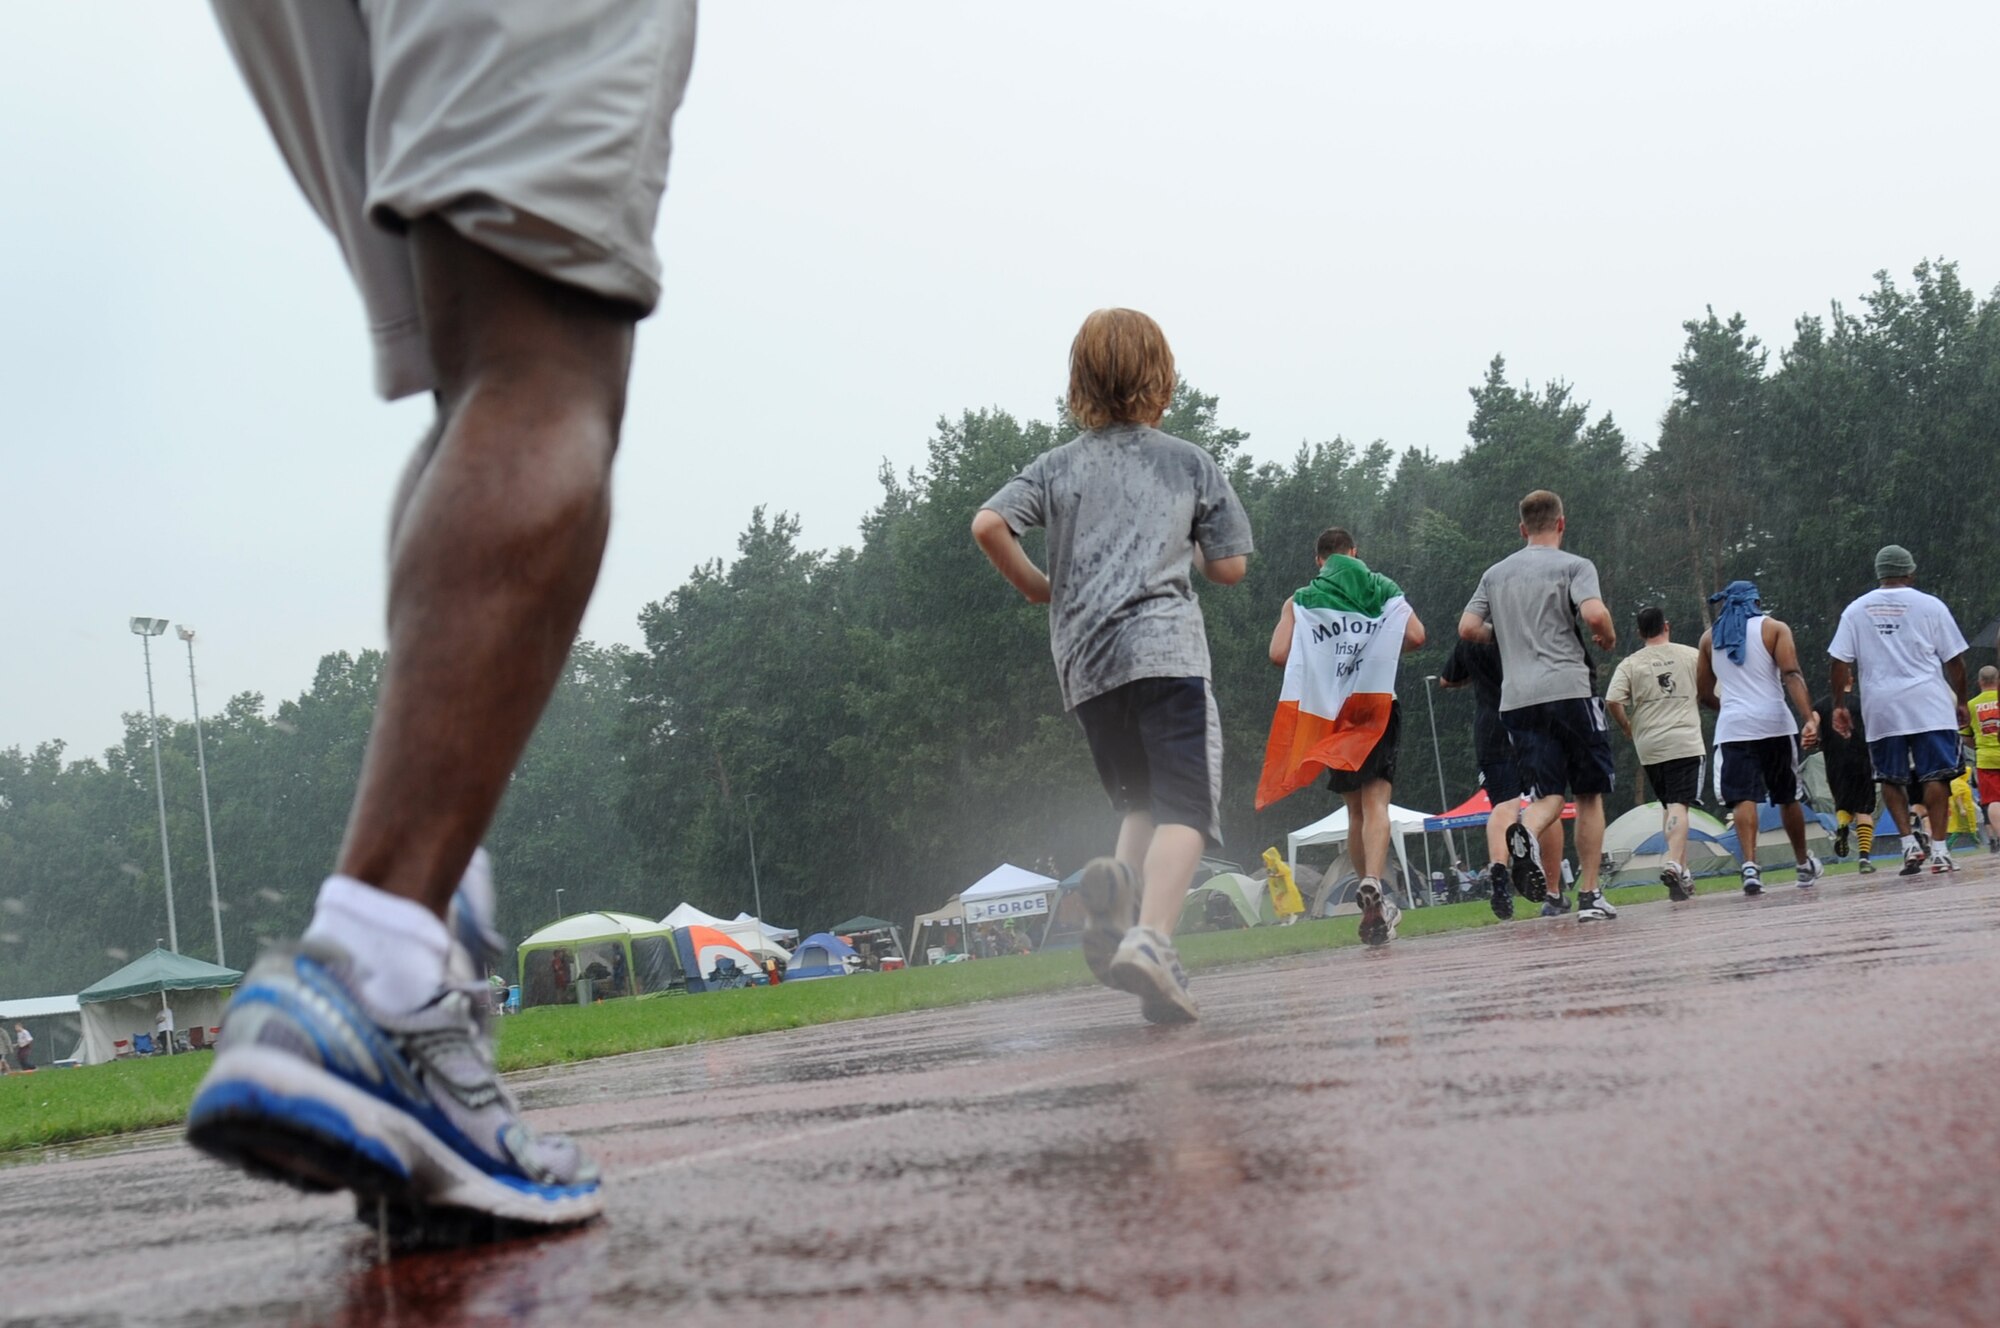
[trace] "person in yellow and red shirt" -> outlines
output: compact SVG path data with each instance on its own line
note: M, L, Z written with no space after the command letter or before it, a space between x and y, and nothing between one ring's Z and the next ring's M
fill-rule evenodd
M1978 800L1984 806L1987 825L1987 845L1990 853L2000 853L2000 669L1990 665L1981 669L1978 678L1980 691L1967 702L1970 735L1974 740Z

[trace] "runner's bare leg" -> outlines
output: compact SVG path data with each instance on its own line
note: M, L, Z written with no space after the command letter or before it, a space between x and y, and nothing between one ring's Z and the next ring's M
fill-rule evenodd
M389 600L389 654L357 797L340 855L340 872L443 911L494 810L566 659L596 578L608 530L611 469L623 413L636 310L545 279L474 245L440 220L421 219L410 232L427 337L438 375L439 421L406 474L392 536Z

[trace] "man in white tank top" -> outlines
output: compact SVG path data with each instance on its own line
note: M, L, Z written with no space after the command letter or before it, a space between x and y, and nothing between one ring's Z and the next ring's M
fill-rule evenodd
M1696 685L1701 704L1719 713L1714 733L1720 802L1732 806L1742 865L1742 890L1748 897L1762 893L1761 872L1756 853L1759 831L1758 802L1778 806L1797 865L1797 884L1802 888L1815 885L1824 873L1818 858L1807 851L1799 769L1800 753L1818 745L1818 719L1799 667L1793 635L1787 625L1763 612L1755 583L1738 580L1710 598L1720 608L1713 626L1699 640Z

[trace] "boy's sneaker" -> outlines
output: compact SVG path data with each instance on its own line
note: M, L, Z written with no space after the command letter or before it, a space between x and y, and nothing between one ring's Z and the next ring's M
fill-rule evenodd
M1507 827L1506 835L1511 881L1514 891L1524 898L1539 903L1547 893L1546 881L1542 869L1536 862L1537 847L1534 838L1519 821Z
M1943 874L1956 872L1958 868L1948 849L1940 847L1933 851L1929 858L1929 869L1932 874Z
M494 1068L483 1015L486 993L449 979L429 1003L406 1015L382 1016L366 1010L353 992L353 960L333 946L315 942L293 952L273 952L253 966L226 1011L216 1057L189 1110L186 1135L194 1146L249 1173L311 1191L352 1190L365 1214L372 1200L404 1217L472 1215L530 1228L587 1222L603 1210L598 1170L568 1138L530 1131Z
M1661 869L1661 879L1668 891L1670 899L1675 902L1684 902L1694 897L1694 879L1690 870L1681 864L1669 862Z
M1495 862L1488 869L1489 902L1495 916L1501 920L1510 920L1513 916L1513 890L1510 873L1506 864Z
M1591 892L1580 892L1578 896L1576 915L1579 922L1598 920L1613 920L1618 916L1618 912L1604 896L1600 890Z
M1112 963L1126 937L1138 924L1139 889L1130 866L1114 857L1093 859L1085 868L1077 890L1088 915L1081 941L1083 955L1094 977L1101 983L1115 986L1110 975Z
M1559 890L1545 896L1540 911L1540 916L1545 917L1558 916L1570 912L1570 904Z
M1188 979L1171 942L1153 928L1133 926L1123 938L1107 971L1107 985L1138 995L1142 1002L1142 1016L1151 1023L1190 1023L1198 1019L1198 1009L1190 993Z
M1902 876L1910 876L1920 874L1924 869L1930 857L1927 839L1919 833L1914 840L1903 852L1903 865L1898 874Z
M1357 887L1356 902L1360 909L1359 936L1364 944L1375 946L1384 945L1394 938L1400 917L1400 909L1385 893L1379 880L1365 877Z
M1741 870L1742 890L1745 895L1753 897L1762 894L1761 868L1752 861L1744 864Z
M1825 874L1823 863L1816 855L1809 854L1807 859L1797 867L1796 885L1800 888L1809 888L1818 884Z
M1833 841L1833 849L1837 858L1845 859L1848 854L1851 827L1851 823L1842 823L1837 828Z

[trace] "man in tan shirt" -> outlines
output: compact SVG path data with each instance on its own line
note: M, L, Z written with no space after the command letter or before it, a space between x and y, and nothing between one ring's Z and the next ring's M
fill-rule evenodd
M1696 690L1696 649L1671 642L1669 624L1659 606L1646 606L1636 614L1636 626L1645 644L1618 664L1606 694L1606 710L1635 745L1650 790L1661 803L1668 861L1660 873L1673 900L1686 900L1693 896L1693 877L1685 863L1689 810L1699 799L1705 749Z

